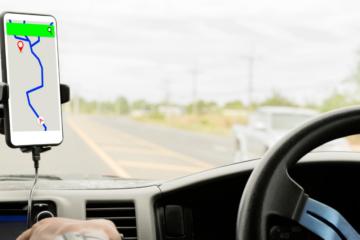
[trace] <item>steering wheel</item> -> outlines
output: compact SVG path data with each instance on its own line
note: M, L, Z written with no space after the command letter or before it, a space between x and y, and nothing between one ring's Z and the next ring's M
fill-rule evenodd
M236 235L236 240L261 240L268 239L270 230L268 228L269 218L272 216L279 216L296 221L325 240L360 239L359 235L345 219L334 209L312 199L304 193L304 189L288 176L288 169L293 166L305 155L312 150L329 141L339 138L360 133L360 107L356 106L335 110L321 115L310 120L299 126L290 132L269 149L255 168L250 177L244 190L241 200L238 212Z

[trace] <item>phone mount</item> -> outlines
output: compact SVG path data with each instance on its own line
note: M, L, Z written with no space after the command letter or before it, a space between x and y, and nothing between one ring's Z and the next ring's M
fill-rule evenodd
M36 146L38 147L28 147L20 148L21 152L26 153L32 152L33 162L40 160L40 153L45 152L51 150L51 147L42 147ZM61 104L65 103L70 101L70 90L69 86L64 84L60 84L60 92ZM4 131L1 131L2 130L5 128L1 126L5 125L4 124L3 121L1 121L0 130L0 134L4 134ZM0 89L0 98L2 94ZM2 116L1 114L0 112L0 116ZM1 86L0 88L1 90Z
M3 104L7 102L9 97L9 87L7 83L1 82L0 83L0 129L0 134L4 135L5 133L4 121L3 120L5 117L5 111L3 107ZM70 89L68 85L64 84L60 84L60 93L61 105L70 101ZM20 151L24 152L23 150ZM31 151L26 151L28 152L32 151L30 150Z
M35 174L35 178L34 183L30 191L28 200L27 223L27 229L29 229L32 221L31 222L32 199L33 191L36 185L38 177L38 172L40 157L40 153L45 152L51 150L51 147L39 146L30 146L28 147L20 148L21 152L26 153L32 152L32 158L34 162ZM4 123L5 114L3 104L8 102L9 96L9 88L8 83L0 82L0 134L5 134L5 130ZM69 86L64 84L60 84L60 94L61 104L65 103L70 101L70 90Z

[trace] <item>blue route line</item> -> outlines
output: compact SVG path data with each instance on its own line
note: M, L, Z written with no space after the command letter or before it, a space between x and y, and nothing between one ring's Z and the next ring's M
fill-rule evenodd
M41 62L38 56L33 52L33 48L36 44L40 42L40 37L37 38L39 39L35 42L33 43L32 44L30 40L26 35L25 38L18 37L15 35L14 34L15 39L22 40L28 42L30 47L31 52L38 61L41 69L41 85L26 92L27 96L28 103L30 107L35 114L38 119L40 117L33 107L30 101L29 94L30 93L42 88L43 88L44 84L43 77L43 67ZM43 124L45 131L47 131L47 128L45 124Z

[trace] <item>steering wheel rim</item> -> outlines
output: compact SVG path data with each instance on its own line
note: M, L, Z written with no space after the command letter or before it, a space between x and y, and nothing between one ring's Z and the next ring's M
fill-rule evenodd
M308 197L304 192L303 188L288 176L288 169L292 167L306 154L316 148L332 140L343 137L360 133L360 106L354 106L336 110L323 114L308 121L297 127L288 133L267 151L252 173L247 183L242 196L238 212L236 235L236 240L260 240L267 239L269 235L269 229L267 229L269 217L275 215L287 218L299 222Z

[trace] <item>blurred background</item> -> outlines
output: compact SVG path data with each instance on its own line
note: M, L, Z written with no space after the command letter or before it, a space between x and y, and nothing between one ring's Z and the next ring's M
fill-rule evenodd
M2 10L53 14L57 20L61 82L71 86L72 102L63 105L64 123L64 143L44 155L45 173L51 174L80 173L99 173L126 177L171 179L218 166L260 157L283 135L297 125L319 114L335 109L360 104L360 28L359 1L341 1L335 0L319 1L259 0L251 1L155 0L134 0L130 1L11 1L2 3ZM0 146L4 156L14 161L0 163L0 173L32 173L30 157L17 150L8 149L4 141ZM360 136L352 136L320 147L317 151L360 151ZM67 168L63 161L76 162L72 169ZM21 169L17 169L16 164L30 165Z

